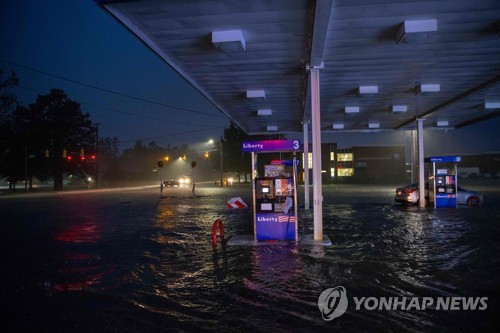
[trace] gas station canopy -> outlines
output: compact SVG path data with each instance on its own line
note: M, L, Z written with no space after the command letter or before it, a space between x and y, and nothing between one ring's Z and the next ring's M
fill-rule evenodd
M276 0L244 0L208 1L180 0L164 1L158 0L126 1L96 0L100 5L188 81L227 116L249 134L302 133L302 123L310 119L309 68L319 68L322 132L349 131L372 131L416 128L416 118L425 119L424 128L450 129L458 128L500 115L500 0L340 0L336 1Z

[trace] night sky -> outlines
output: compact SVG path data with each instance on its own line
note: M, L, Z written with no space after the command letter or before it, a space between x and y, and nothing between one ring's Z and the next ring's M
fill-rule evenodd
M0 13L0 66L8 73L13 69L20 79L20 85L14 91L23 106L35 101L37 95L49 93L51 88L61 88L74 100L80 103L83 111L90 113L92 121L100 124L100 137L115 136L120 140L122 149L132 146L136 140L141 139L146 143L153 141L164 147L186 144L193 146L206 142L211 138L218 139L229 124L229 119L209 103L172 69L128 31L95 4L93 0L63 1L49 0L43 1L28 0L24 1L3 1ZM458 130L440 131L425 131L426 155L478 153L500 151L500 136L497 131L500 126L500 117ZM408 133L399 132L323 134L323 142L337 142L340 148L347 148L354 145L399 145L410 142Z
M82 111L90 113L92 121L100 124L100 137L117 136L122 143L122 148L130 147L138 138L147 143L154 140L161 146L193 144L219 138L229 123L228 118L211 105L174 71L136 38L91 0L67 1L4 1L0 13L0 66L8 73L13 69L20 79L20 86L14 90L23 106L35 101L37 95L49 93L52 88L61 88L74 100L81 103Z

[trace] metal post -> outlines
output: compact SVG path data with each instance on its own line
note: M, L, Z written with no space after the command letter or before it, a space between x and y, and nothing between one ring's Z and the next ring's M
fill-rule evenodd
M424 148L423 127L423 123L424 119L417 119L418 137L418 151L419 173L419 207L423 208L426 204L425 199L425 187L424 164Z
M256 163L256 159L255 152L251 151L251 176L253 199L252 197L253 209L253 223L254 237L254 241L257 241L256 232L256 187L255 183L256 173L256 167L255 169Z
M433 203L435 209L437 207L436 192L436 163L434 162L432 162L432 174L433 182L432 186L433 190L432 194L433 198ZM429 195L429 201L430 199L430 193ZM429 188L430 190L430 185Z
M95 187L97 190L98 186L98 178L99 172L98 174L99 155L99 141L98 143L99 138L98 134L99 128L99 123L96 123L96 139L95 137L96 143L96 150L95 157L96 155L95 162Z
M321 163L321 137L320 114L320 94L319 69L315 68L310 68L310 75L311 99L312 129L312 147L313 169L313 199L314 241L323 241L323 225L322 204L323 198L322 194Z
M222 135L220 138L220 149L219 147L220 155L220 187L223 187L223 148Z
M162 168L159 164L160 173L159 171L160 185L160 195L162 198L163 186L164 186L163 181L163 177L162 173L163 167Z
M27 139L25 139L24 152L24 192L28 192L28 165L27 146Z
M304 144L303 148L304 158L303 164L304 168L304 208L305 210L309 210L310 201L309 182L309 162L308 155L309 157L308 128L308 123L304 122L303 126Z

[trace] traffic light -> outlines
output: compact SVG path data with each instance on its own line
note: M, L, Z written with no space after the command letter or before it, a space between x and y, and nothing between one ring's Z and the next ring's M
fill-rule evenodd
M67 157L67 150L65 149L63 149L62 157L65 158Z
M80 155L83 159L84 157L84 148L81 148L80 153Z
M187 159L186 154L183 154L182 159L185 160Z
M44 153L45 158L49 158L49 151L47 148Z
M209 153L207 152L205 152L204 157L207 158L209 157Z

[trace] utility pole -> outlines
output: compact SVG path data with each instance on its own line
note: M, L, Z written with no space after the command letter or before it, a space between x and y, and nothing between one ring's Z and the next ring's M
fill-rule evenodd
M223 146L222 135L220 138L220 149L219 147L220 155L220 187L223 187Z
M24 192L27 193L28 191L28 165L27 146L27 139L25 139L24 148Z
M95 136L96 143L95 152L96 150L95 169L95 173L96 171L95 178L95 187L97 190L98 186L98 178L99 172L98 174L99 155L99 141L98 143L99 137L98 133L99 131L99 123L96 123L96 138Z

